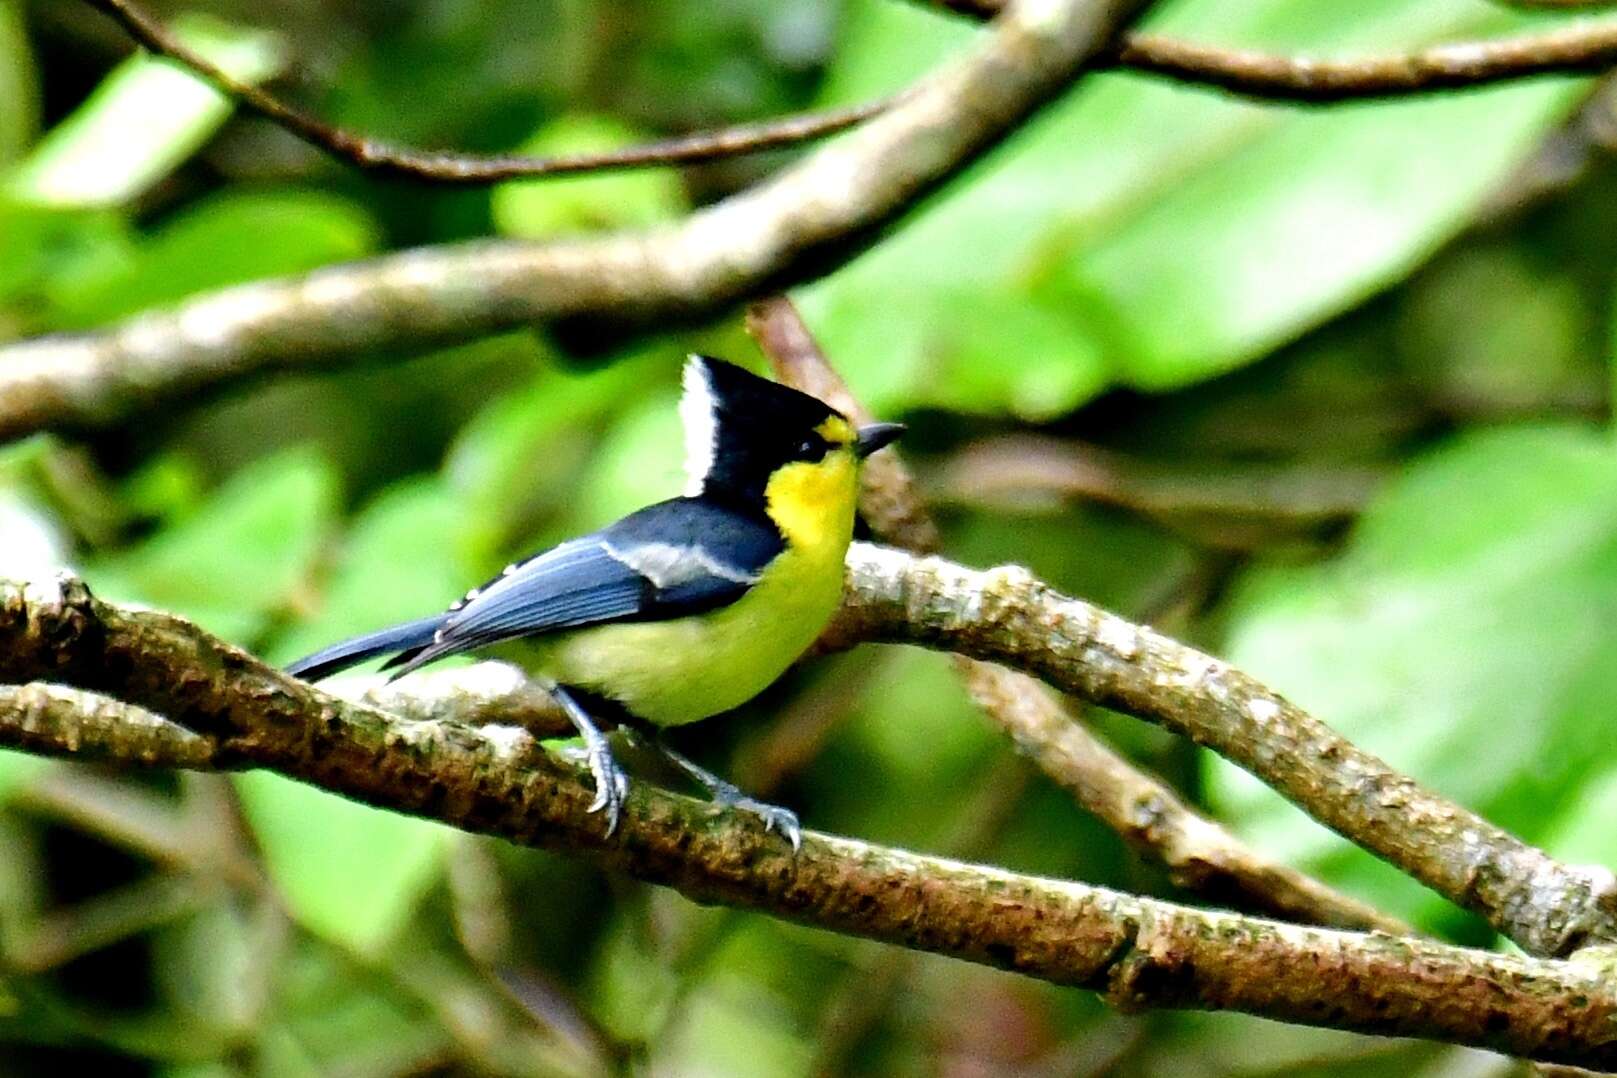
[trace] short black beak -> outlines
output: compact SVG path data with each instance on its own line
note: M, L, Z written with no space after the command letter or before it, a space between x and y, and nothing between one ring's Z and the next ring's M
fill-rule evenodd
M854 449L858 458L864 458L886 446L901 436L907 429L903 423L874 423L858 428Z

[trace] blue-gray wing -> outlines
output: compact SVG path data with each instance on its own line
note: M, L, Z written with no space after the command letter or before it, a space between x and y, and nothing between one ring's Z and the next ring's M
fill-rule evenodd
M439 658L520 637L609 622L673 618L703 612L736 600L754 583L763 567L783 548L779 535L767 521L756 521L697 499L677 499L643 509L599 533L565 543L508 568L503 574L471 592L448 611L431 644L403 652L387 665L400 667L395 677Z

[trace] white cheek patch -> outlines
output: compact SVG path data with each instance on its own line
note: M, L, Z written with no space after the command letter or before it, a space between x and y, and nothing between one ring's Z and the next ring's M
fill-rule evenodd
M608 544L602 544L609 555L648 579L659 589L665 589L706 577L716 577L742 584L755 583L759 577L733 566L723 564L698 547L659 543L647 543L624 549Z
M688 497L699 496L703 491L707 477L712 469L717 448L717 400L713 391L707 365L701 357L692 355L684 368L682 380L683 393L678 410L684 432L686 485L684 493Z

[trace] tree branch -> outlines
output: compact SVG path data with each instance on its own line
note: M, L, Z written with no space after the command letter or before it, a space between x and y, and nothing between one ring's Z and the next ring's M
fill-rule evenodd
M1333 60L1296 57L1198 44L1159 35L1126 33L1108 47L1098 64L1281 103L1314 104L1425 93L1554 74L1600 73L1617 63L1617 27L1594 26L1497 41L1453 43L1418 52ZM695 163L797 145L847 130L896 105L897 97L662 139L612 151L558 156L484 155L403 147L337 127L291 105L264 88L237 79L169 33L159 21L128 0L84 0L116 21L137 43L194 71L247 109L323 151L358 168L388 176L445 184L483 184L511 179ZM934 0L935 5L982 20L1003 10L1004 0ZM1587 5L1587 0L1515 0L1520 3L1556 7Z
M551 156L469 154L402 147L333 126L287 103L260 86L236 78L167 31L161 22L128 0L84 0L117 22L138 44L195 72L249 111L273 123L320 150L357 167L385 175L443 184L487 184L503 180L694 163L769 150L826 137L854 126L892 106L892 99L694 133L611 151Z
M1015 667L1081 699L1148 719L1204 745L1254 774L1319 821L1466 908L1474 910L1528 951L1563 955L1592 942L1617 941L1617 877L1601 866L1567 866L1390 768L1250 676L1198 651L1043 585L1018 566L976 572L934 557L919 559L885 548L856 543L849 556L849 585L843 610L828 636L833 640L916 643Z
M1292 920L1343 928L1379 929L1408 935L1410 929L1394 919L1246 846L1221 825L1197 812L1162 781L1145 773L1080 723L1044 686L1029 677L992 664L955 657L957 672L973 700L1049 777L1139 852L1164 864L1176 884L1223 902ZM746 324L781 380L818 397L862 424L876 419L851 395L788 298L776 297L752 305ZM866 461L860 510L876 537L920 554L941 550L941 535L916 491L913 479L896 453L891 450Z
M1016 567L982 571L860 543L850 550L844 607L825 639L829 648L869 641L918 644L1015 667L1077 697L1161 723L1244 767L1321 822L1487 920L1529 952L1559 956L1591 943L1617 941L1617 878L1600 866L1568 866L1387 767L1251 677L1228 665L1089 604L1058 594ZM214 765L275 760L262 754L290 731L300 746L323 735L305 716L322 713L396 739L431 738L443 727L436 719L399 725L371 706L335 700L210 639L179 619L159 614L132 614L100 602L74 583L52 601L40 603L15 587L0 585L0 676L12 682L49 681L107 693L165 715L201 735L216 737ZM315 752L340 774L343 760Z
M1137 898L1079 884L1039 879L808 832L799 855L744 817L636 783L617 839L605 840L584 773L548 755L522 730L441 720L404 723L370 707L331 698L168 615L120 610L67 581L57 594L0 587L0 669L9 677L50 676L128 692L209 742L215 766L266 766L350 797L535 846L584 853L643 879L672 886L695 899L755 909L810 925L965 959L1101 992L1118 1007L1216 1008L1370 1033L1427 1037L1586 1066L1617 1067L1617 985L1605 960L1592 954L1570 962L1498 955L1427 942L1286 925ZM0 693L0 743L72 754L92 727L102 745L116 740L114 706L46 685ZM141 761L197 767L203 759L175 740L149 741ZM80 703L90 719L67 719L58 736L41 715L64 717Z
M785 283L822 274L865 248L918 201L993 146L1075 79L1141 0L1045 0L1009 10L968 54L919 82L900 105L759 185L696 213L672 227L550 244L487 242L418 250L217 292L86 335L48 337L0 349L0 441L43 429L105 425L166 399L263 372L316 366L384 349L413 349L534 324L589 317L632 324L702 316Z

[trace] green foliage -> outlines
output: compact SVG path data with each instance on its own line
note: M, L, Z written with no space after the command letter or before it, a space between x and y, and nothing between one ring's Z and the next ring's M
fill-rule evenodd
M197 150L230 115L231 103L203 80L164 61L141 54L123 63L73 115L51 130L13 177L13 191L26 200L52 206L116 205L137 196ZM254 83L276 73L281 63L276 44L269 35L247 32L213 19L193 16L177 21L173 29L183 42L236 78Z
M7 165L19 157L33 139L38 123L34 64L20 15L20 4L15 0L4 0L0 5L0 167Z
M351 202L319 191L269 190L227 191L205 198L139 240L124 259L103 261L93 271L79 274L55 292L60 324L72 328L97 324L212 289L251 280L306 271L328 263L358 258L376 247L376 228L365 213Z
M1576 98L1573 87L1548 83L1406 103L1313 111L1258 107L1120 74L1091 80L967 175L877 250L807 291L807 310L826 343L883 409L919 401L976 412L1011 410L1037 419L1062 413L1115 383L1162 388L1192 383L1249 361L1395 280L1457 229L1482 197ZM1166 7L1152 28L1234 45L1339 52L1408 46L1434 38L1522 28L1529 18L1459 0L1414 5L1386 0L1339 9L1274 0L1189 0ZM832 69L830 98L853 101L893 88L970 39L971 29L918 7L861 0Z
M510 181L498 185L491 196L494 225L505 234L533 238L650 224L676 216L685 203L677 176L657 169ZM610 119L590 116L565 116L552 121L519 149L525 154L549 156L608 151L643 140L644 135Z
M85 565L83 574L97 593L114 600L139 602L178 612L227 639L249 642L260 636L291 604L336 516L337 479L318 456L296 451L265 459L241 471L193 513L135 546Z
M374 955L394 937L408 919L416 902L435 877L450 830L444 826L361 805L270 773L254 772L237 777L236 785L246 816L262 849L264 860L293 914L308 929L359 952Z
M1603 789L1611 780L1606 717L1617 707L1617 630L1610 615L1617 606L1617 460L1605 435L1586 428L1521 426L1469 433L1417 460L1364 514L1342 556L1318 565L1265 567L1247 575L1234 601L1227 654L1234 663L1266 679L1359 745L1532 841L1588 811L1587 783ZM1388 874L1227 765L1213 766L1215 802L1241 820L1244 834L1290 859L1330 863L1331 877L1348 884L1378 885ZM1418 889L1409 883L1382 897L1401 909L1421 901ZM1617 857L1609 840L1597 860Z

